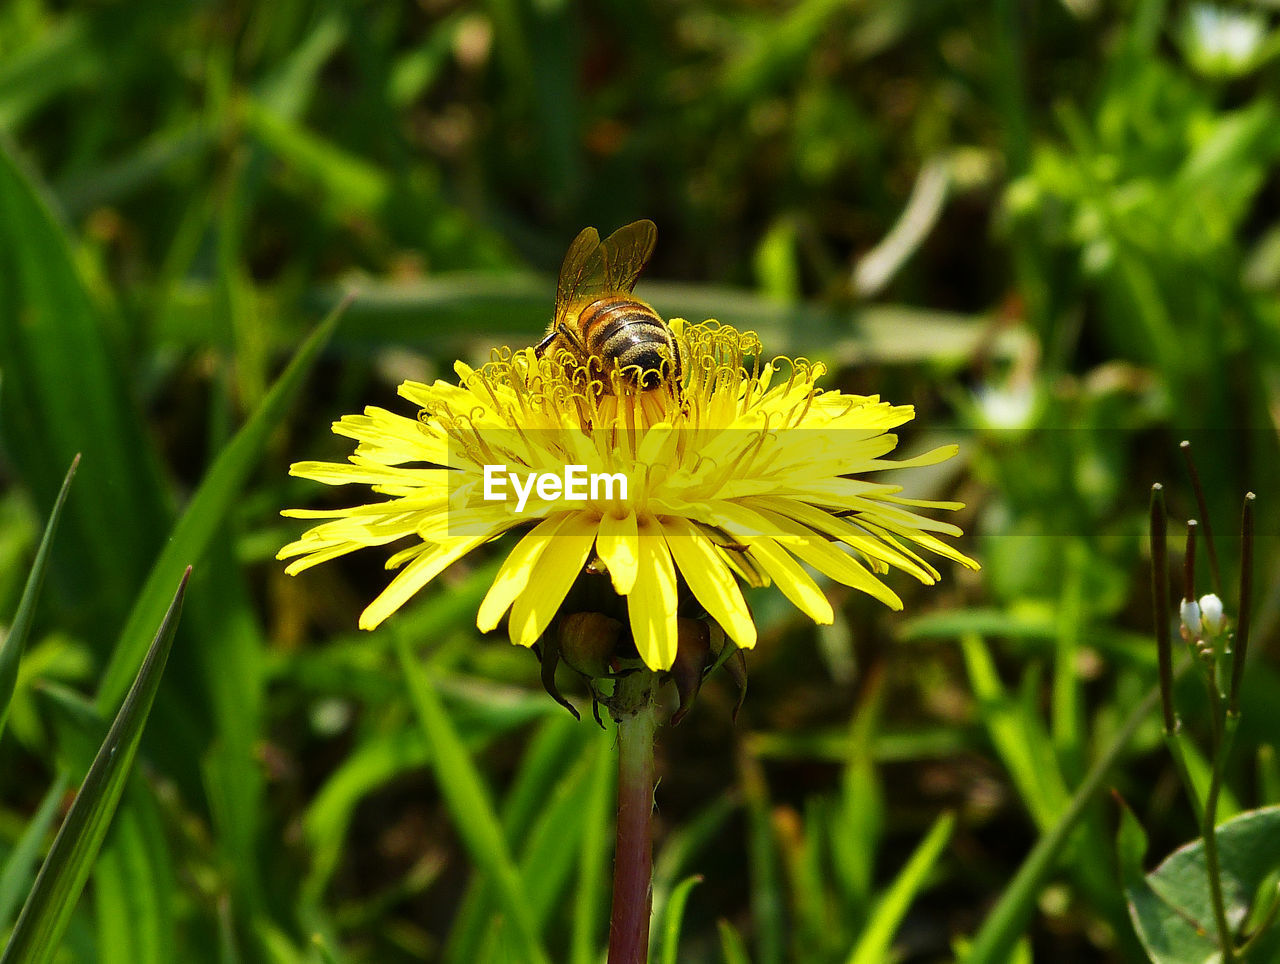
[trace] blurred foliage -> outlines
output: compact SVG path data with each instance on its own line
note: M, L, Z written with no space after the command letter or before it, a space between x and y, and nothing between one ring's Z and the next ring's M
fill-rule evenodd
M982 573L907 594L906 619L834 588L835 627L800 627L767 595L752 599L762 630L745 711L731 726L732 688L713 680L682 727L661 730L654 942L664 961L781 961L941 960L1014 941L1006 961L1140 961L1112 847L1118 812L1085 778L1101 759L1161 855L1195 834L1153 719L1125 728L1155 678L1144 523L1150 483L1165 481L1175 516L1197 515L1176 446L1192 438L1229 587L1236 585L1234 528L1243 491L1258 490L1258 610L1241 727L1223 809L1280 802L1280 681L1275 672L1276 413L1280 411L1280 21L1272 8L1161 2L654 2L190 3L9 1L0 12L0 611L13 614L67 465L82 452L0 742L0 929L10 926L37 850L46 851L63 791L85 775L65 720L68 687L112 715L177 573L194 565L181 626L119 815L67 931L64 961L410 961L598 960L605 937L611 833L611 736L572 720L542 694L532 657L472 628L494 559L470 559L378 633L356 634L354 617L384 578L373 554L286 579L272 555L295 531L276 512L329 497L286 476L290 461L346 455L327 424L370 403L394 407L400 379L448 377L454 357L483 361L493 344L533 343L548 319L559 258L580 227L654 218L659 247L639 290L666 316L712 317L758 330L770 348L826 360L832 384L918 406L904 448L964 437L966 464L940 468L923 497L959 497ZM289 413L306 365L279 372L320 319L351 288L359 292ZM1010 884L1035 853L1047 854L1027 885Z

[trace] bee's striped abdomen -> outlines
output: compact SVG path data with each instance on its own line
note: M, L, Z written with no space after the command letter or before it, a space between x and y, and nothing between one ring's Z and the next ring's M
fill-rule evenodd
M615 362L627 380L641 389L654 387L665 378L681 378L679 356L670 330L651 307L619 293L599 299L582 308L578 323L588 352L602 359L610 367Z

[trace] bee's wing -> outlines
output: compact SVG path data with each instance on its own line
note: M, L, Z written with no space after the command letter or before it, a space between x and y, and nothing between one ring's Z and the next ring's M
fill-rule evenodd
M561 267L556 297L556 321L562 320L570 307L612 292L630 292L653 250L656 240L656 228L652 221L641 220L620 228L602 242L596 229L592 227L584 228L571 244Z
M639 276L653 252L656 241L656 226L652 221L645 219L621 227L603 241L600 248L605 277L611 291L631 292Z
M603 262L601 256L601 240L595 227L587 227L580 232L571 244L562 263L558 280L555 317L557 322L563 318L570 306L584 294L599 284L604 275Z

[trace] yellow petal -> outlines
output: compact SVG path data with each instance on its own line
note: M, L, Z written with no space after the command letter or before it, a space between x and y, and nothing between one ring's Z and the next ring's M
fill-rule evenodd
M673 430L671 425L666 422L651 426L642 439L636 455L636 462L641 466L652 466L665 467L671 464L674 450L679 439L679 432Z
M677 649L677 582L671 555L659 527L651 522L639 528L639 570L635 585L627 598L629 619L634 641L641 658L652 670L666 670L674 663Z
M488 539L491 533L440 546L434 551L421 554L402 570L373 602L362 613L359 620L360 629L372 630L406 602L433 578L455 561Z
M782 592L799 608L819 624L832 624L834 615L830 604L820 589L797 562L773 540L761 537L752 539L750 543L750 553L769 574Z
M443 487L447 482L447 469L400 468L384 465L353 456L352 463L332 463L311 461L295 463L290 466L290 475L334 485L358 483L373 485L393 485L398 483L414 487L420 487L430 485Z
M405 462L432 462L443 465L447 455L447 447L444 437L430 430L416 418L411 418L369 405L362 415L348 415L333 423L333 433L356 439L364 450L378 460L390 464Z
M802 561L837 581L866 593L880 600L893 609L900 610L904 607L901 599L888 587L847 554L839 549L824 536L783 515L760 509L762 515L774 522L781 531L801 537L801 541L788 543L787 549Z
M299 540L285 546L277 554L277 559L283 559L298 555L307 554L286 566L285 572L290 575L295 575L311 567L364 547L357 543L345 541L325 546L321 543Z
M952 443L937 447L929 451L913 457L900 460L877 460L874 469L892 470L901 468L929 466L943 462L955 456L959 451L959 444Z
M844 508L853 510L863 515L877 519L880 523L897 531L901 529L912 530L928 530L954 536L963 535L962 530L953 524L940 520L933 519L893 507L885 501L883 496L878 495L872 498L852 498L845 503Z
M561 513L543 520L523 537L507 556L479 608L477 616L477 627L482 632L490 632L496 627L517 596L525 590L541 555L560 527L568 517L568 513Z
M973 570L977 570L981 568L977 561L963 554L959 550L929 534L909 527L899 525L891 521L882 518L876 520L883 529L896 534L936 553L959 563ZM868 523L868 529L880 532L882 538L889 538L886 534L875 526Z
M534 645L550 623L585 564L596 537L597 521L582 513L571 513L543 550L531 572L527 587L514 599L509 624L511 642L526 646Z
M885 501L899 505L953 511L963 510L966 506L964 502L953 501L915 499L892 495L880 496Z
M629 510L624 517L618 518L606 511L600 521L596 547L597 552L609 571L614 589L620 595L628 595L632 590L636 580L639 562L639 552L635 511Z
M706 515L698 520L706 524L717 526L734 538L742 542L749 543L758 536L785 543L793 541L794 537L782 532L771 522L743 503L716 499L705 504Z
M692 523L685 519L674 517L661 520L664 534L675 565L697 599L710 615L741 648L754 647L757 637L757 631L734 575L717 553L710 539Z
M797 500L767 497L753 500L754 504L790 517L808 527L824 534L829 535L862 553L865 557L892 565L909 573L922 582L930 585L934 580L934 576L894 544L884 542L848 520Z

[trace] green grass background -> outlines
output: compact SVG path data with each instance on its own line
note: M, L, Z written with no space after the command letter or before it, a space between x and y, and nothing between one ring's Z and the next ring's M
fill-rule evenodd
M501 551L475 553L377 633L356 633L355 616L386 579L375 551L288 579L273 553L299 531L278 509L349 501L287 476L290 461L347 455L328 423L369 403L394 407L398 381L450 375L452 361L535 341L549 316L558 261L577 230L653 217L659 246L639 291L664 314L756 328L769 350L823 359L831 385L918 406L903 449L963 439L963 458L912 481L914 495L962 499L963 546L985 566L925 591L897 579L905 616L832 588L837 624L815 630L770 592L752 597L761 630L745 709L732 724L733 685L717 676L682 726L660 730L653 960L667 962L884 962L976 961L1141 961L1114 867L1118 808L1102 789L1118 788L1162 855L1195 834L1153 715L1129 717L1156 680L1145 522L1150 484L1165 481L1174 518L1198 515L1176 443L1193 439L1233 612L1240 496L1258 491L1258 593L1244 715L1221 814L1280 800L1280 679L1276 674L1277 413L1280 409L1280 18L1265 5L1231 8L1257 28L1249 50L1225 47L1211 8L1183 3L902 0L571 4L561 0L215 3L8 1L0 14L0 619L17 604L68 464L81 452L0 741L0 929L9 928L97 742L124 697L186 565L193 566L181 623L122 802L56 959L76 962L601 961L611 854L612 735L573 720L540 690L534 658L472 622ZM1191 733L1205 731L1202 700L1190 680L1180 696ZM351 289L360 293L337 325L298 348ZM1090 770L1110 751L1119 764L1090 785Z

